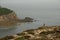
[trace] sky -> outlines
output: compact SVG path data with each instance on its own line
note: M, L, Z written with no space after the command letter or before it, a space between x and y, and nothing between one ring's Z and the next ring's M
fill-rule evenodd
M45 22L45 21L48 22L46 21L53 22L57 22L59 25L60 21L60 0L0 0L0 5L4 6L2 7L7 7L15 11L20 18L28 16L29 17L38 18L39 19L40 17L40 20L44 20L41 22Z
M0 0L0 5L6 5L4 4L9 5L10 4L17 5L21 4L22 5L28 5L37 6L41 8L60 8L60 0Z
M19 18L21 19L21 18L25 18L25 17L31 17L31 18L34 18L39 21L35 23L34 21L32 25L28 23L28 25L26 25L25 24L23 25L24 27L21 28L24 28L22 30L26 28L34 27L34 26L39 25L40 26L40 24L43 24L43 23L47 24L47 25L50 24L50 25L60 25L60 0L0 0L0 4L1 6L6 7L12 9L14 12L16 12L17 15L18 15ZM2 33L0 33L0 36L7 33L4 33L2 34ZM18 30L15 30L15 32L17 31L18 32L18 30L19 30L20 33L20 28ZM3 32L5 32L4 30ZM29 26L29 27L26 26ZM9 32L10 33L11 31ZM12 31L14 33L14 32ZM30 26L29 25L30 25ZM33 25L33 26L32 26ZM19 26L20 27L20 26ZM9 34L8 35L9 35Z

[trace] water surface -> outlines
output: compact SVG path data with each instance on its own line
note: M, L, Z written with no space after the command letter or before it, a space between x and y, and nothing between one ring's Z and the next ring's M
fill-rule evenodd
M31 3L31 1L26 3L26 2L25 3L6 3L5 2L0 4L1 4L3 7L6 7L8 8L14 10L19 18L21 19L23 19L24 17L30 17L33 18L33 19L38 20L36 22L33 22L33 23L23 23L24 24L18 25L13 28L10 29L0 29L0 37L3 37L8 35L12 35L17 33L19 33L28 29L34 29L39 27L42 26L45 23L46 25L49 25L52 26L52 25L60 25L60 8L58 4L56 1L52 2L52 0L51 0L51 2L48 1L49 2L43 3L41 4L41 3L39 4L39 2L37 3L36 2L33 2ZM47 0L46 0L47 1ZM3 2L3 1L2 1ZM51 2L52 2L52 3Z

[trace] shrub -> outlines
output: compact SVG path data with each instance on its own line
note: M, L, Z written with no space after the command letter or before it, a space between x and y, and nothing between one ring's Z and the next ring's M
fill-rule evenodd
M18 37L20 38L14 39L17 40L26 40L22 37Z

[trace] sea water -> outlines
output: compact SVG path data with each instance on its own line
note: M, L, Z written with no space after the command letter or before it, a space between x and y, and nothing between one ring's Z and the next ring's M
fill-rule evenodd
M41 6L43 5L40 6L36 4L32 3L28 4L30 3L27 4L23 3L22 4L20 3L8 3L10 4L6 3L2 3L1 5L4 7L8 8L14 11L16 12L14 13L16 13L18 18L20 19L24 19L26 17L30 17L34 19L34 20L38 20L36 22L28 23L23 23L20 25L16 25L16 26L9 29L0 29L0 37L5 37L3 36L11 35L23 32L24 31L30 29L34 29L39 27L43 25L44 24L48 25L46 26L50 26L55 25L53 26L58 25L60 25L60 10L57 5L50 5L50 8L49 5Z

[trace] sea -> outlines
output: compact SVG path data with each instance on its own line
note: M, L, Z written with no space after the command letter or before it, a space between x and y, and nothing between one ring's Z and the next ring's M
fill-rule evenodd
M34 20L38 20L34 22L32 22L28 23L30 22L24 23L19 24L21 25L16 25L14 28L12 25L12 28L0 28L0 37L6 37L4 36L14 35L18 33L20 33L26 30L33 29L35 29L42 26L44 24L47 26L59 26L60 24L60 9L56 7L55 9L55 7L51 7L50 5L50 7L47 5L43 7L42 6L41 4L41 8L39 5L35 4L23 4L25 3L21 4L22 3L18 4L13 4L9 3L9 4L4 3L0 5L3 7L5 7L10 9L14 11L19 19L24 19L26 17L30 17L34 19Z

